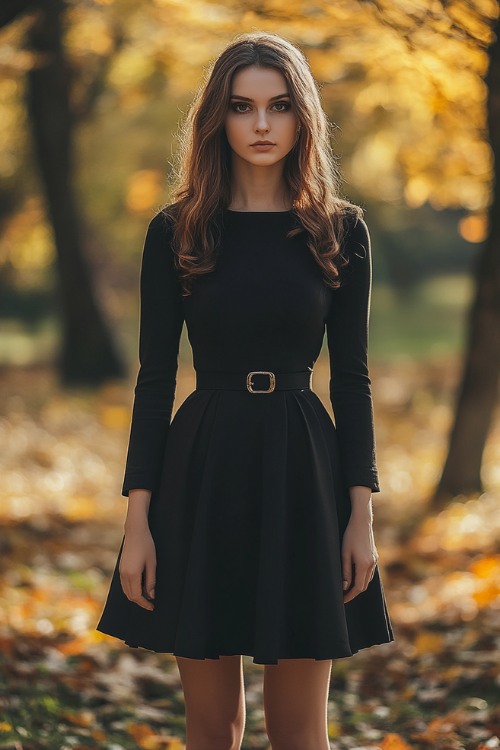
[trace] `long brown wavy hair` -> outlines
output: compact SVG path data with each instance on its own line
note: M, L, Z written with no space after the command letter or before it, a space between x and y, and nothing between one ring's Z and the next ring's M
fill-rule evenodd
M318 88L303 52L285 38L273 33L252 32L238 35L207 69L204 80L196 93L185 120L179 130L180 147L174 165L174 202L161 207L162 212L172 219L172 240L177 268L184 295L190 294L194 279L213 270L216 264L217 248L221 238L220 214L230 203L231 150L225 132L225 120L230 103L232 79L236 72L247 66L274 68L282 74L287 81L291 104L297 116L300 129L296 143L285 159L284 173L285 189L290 198L296 220L295 225L286 236L290 238L303 232L307 233L306 243L323 273L326 283L333 288L338 288L340 268L348 262L342 253L342 242L346 229L346 216L362 217L363 209L339 196L340 174L336 157L331 146L333 127L322 108Z

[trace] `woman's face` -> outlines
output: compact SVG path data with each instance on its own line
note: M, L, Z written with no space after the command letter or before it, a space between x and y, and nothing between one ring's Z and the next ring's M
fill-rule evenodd
M292 108L286 80L280 72L272 68L263 68L253 65L239 70L233 77L229 107L225 120L225 129L228 141L234 153L248 163L258 166L270 166L282 159L291 151L297 136L298 119ZM259 148L253 144L260 141L268 141L272 144L266 148Z

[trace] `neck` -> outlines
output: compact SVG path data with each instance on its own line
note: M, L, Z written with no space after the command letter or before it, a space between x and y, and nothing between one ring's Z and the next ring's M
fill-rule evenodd
M241 211L285 211L292 208L292 202L287 194L286 188L283 178L283 165L279 163L266 167L257 167L239 159L233 159L231 182L231 200L228 208Z

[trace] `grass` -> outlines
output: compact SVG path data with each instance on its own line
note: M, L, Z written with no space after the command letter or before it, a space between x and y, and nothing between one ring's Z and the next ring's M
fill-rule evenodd
M403 359L424 360L430 357L460 354L463 350L466 318L472 295L472 281L466 276L452 275L433 278L416 287L403 296L394 292L391 288L384 286L373 287L370 323L370 356L371 360L399 360Z

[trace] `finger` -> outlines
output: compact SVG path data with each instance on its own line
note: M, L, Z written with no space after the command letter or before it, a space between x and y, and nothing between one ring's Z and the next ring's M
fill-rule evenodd
M376 560L373 564L370 575L368 584L369 582L370 584L375 575L375 572L377 567L377 563Z
M131 583L131 596L129 597L131 601L146 609L151 610L153 609L153 605L143 596L142 591L142 576L134 576Z
M363 570L358 565L354 564L354 576L352 588L345 594L344 599L344 603L350 601L355 598L358 594L362 592L362 586L361 581L364 581L365 575Z
M365 579L363 585L362 590L363 592L367 590L369 584L371 579L371 568L370 566L367 570Z
M136 604L147 610L152 611L154 610L154 606L152 602L145 598L146 597L142 595L137 598L132 599L131 601Z
M346 591L350 588L352 581L352 562L350 556L345 556L342 560L342 572L343 590Z
M151 563L146 563L145 577L144 588L144 595L149 599L153 600L155 593L155 584L156 562L152 561Z
M129 584L129 576L123 572L121 570L120 572L120 581L122 589L125 595L130 600L131 592Z
M362 591L366 591L367 588L373 577L375 571L376 561L374 557L371 562L367 565L365 578L364 583L362 587Z
M356 584L354 584L350 590L344 595L344 603L346 603L352 600L357 597L361 592L362 594L362 589Z
M367 587L372 580L373 580L377 566L378 560L378 556L377 554L373 557L369 572L369 578L367 582Z

